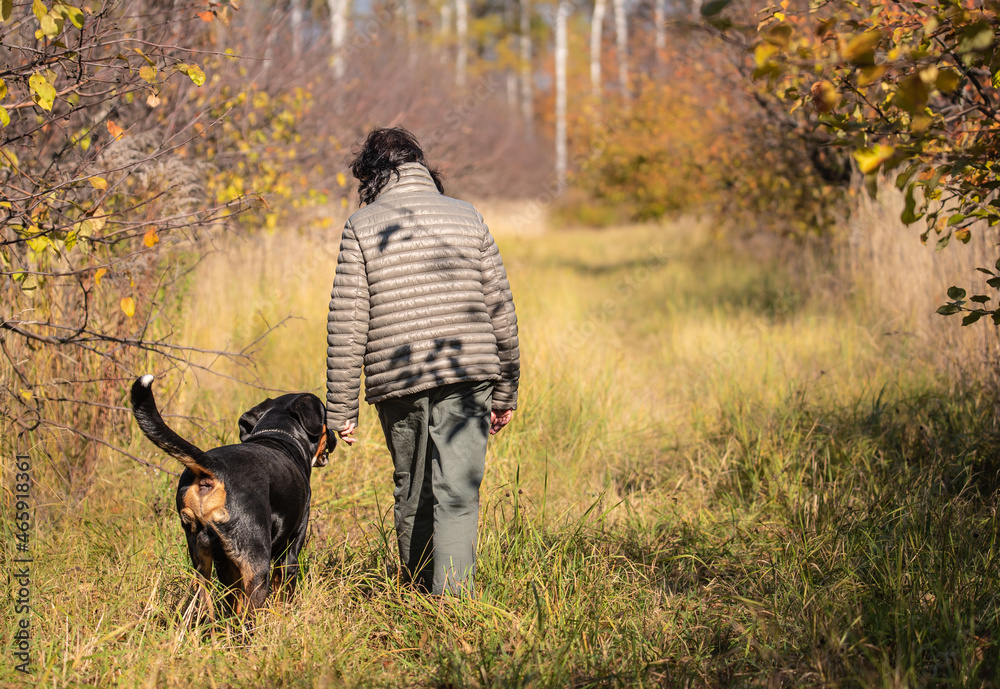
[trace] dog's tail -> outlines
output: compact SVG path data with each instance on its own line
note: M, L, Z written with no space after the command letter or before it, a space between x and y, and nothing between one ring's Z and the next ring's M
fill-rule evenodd
M197 475L208 476L213 475L204 465L204 452L193 444L182 438L166 425L157 408L151 388L154 376L145 374L134 382L131 389L131 402L134 415L141 430L155 445L179 461Z

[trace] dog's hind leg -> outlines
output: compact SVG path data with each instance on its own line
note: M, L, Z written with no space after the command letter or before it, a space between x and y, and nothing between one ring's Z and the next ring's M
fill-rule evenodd
M185 532L192 563L199 575L195 585L196 590L193 595L200 598L205 611L211 622L215 621L214 607L212 603L210 591L210 583L212 574L213 562L212 551L208 533L204 529L195 530L192 524L185 523Z
M284 600L290 599L295 593L299 569L299 561L298 557L303 547L308 534L308 526L309 512L307 506L300 526L294 540L289 543L280 557L274 569L273 584L272 588L279 593Z

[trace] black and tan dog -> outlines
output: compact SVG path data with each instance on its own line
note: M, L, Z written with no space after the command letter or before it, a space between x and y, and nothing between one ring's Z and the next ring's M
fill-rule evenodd
M141 430L152 442L186 466L179 480L176 501L193 565L205 580L210 580L214 564L220 582L227 587L227 609L238 614L247 606L252 611L263 604L270 590L285 586L288 593L293 592L298 570L298 556L306 538L309 514L311 466L325 466L327 437L322 403L314 394L289 394L266 400L239 418L240 444L219 447L204 452L179 436L164 423L151 391L152 374L137 379L131 390L132 410ZM273 582L270 577L272 560L275 564Z

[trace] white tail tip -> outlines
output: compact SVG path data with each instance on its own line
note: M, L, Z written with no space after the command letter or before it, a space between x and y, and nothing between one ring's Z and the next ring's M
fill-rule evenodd
M150 374L146 374L140 378L140 383L145 387L150 387L154 379L154 376Z

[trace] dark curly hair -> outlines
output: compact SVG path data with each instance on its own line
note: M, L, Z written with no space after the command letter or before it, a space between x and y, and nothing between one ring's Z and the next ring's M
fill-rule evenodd
M361 202L367 205L374 201L388 182L394 172L399 179L399 166L405 163L418 163L427 168L439 192L444 193L439 170L432 168L426 163L422 149L414 135L402 127L378 128L371 131L362 145L354 150L354 157L350 164L353 176L359 180L358 192Z

